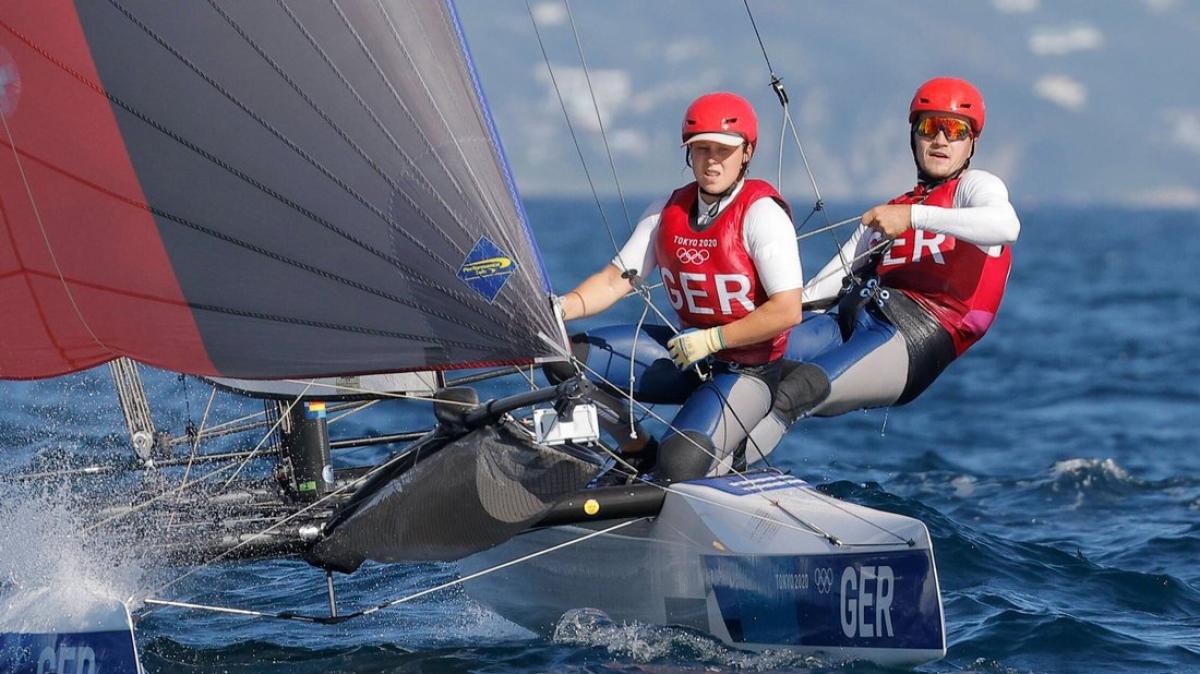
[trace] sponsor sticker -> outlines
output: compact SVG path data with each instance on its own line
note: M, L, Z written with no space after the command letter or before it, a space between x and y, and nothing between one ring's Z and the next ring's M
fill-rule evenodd
M508 279L518 268L517 262L488 238L480 237L466 257L459 270L457 276L490 303L494 301Z

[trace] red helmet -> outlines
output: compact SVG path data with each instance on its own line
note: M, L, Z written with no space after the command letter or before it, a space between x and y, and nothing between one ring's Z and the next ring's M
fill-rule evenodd
M973 85L962 79L942 77L929 80L921 85L916 92L910 105L909 123L913 123L921 112L943 112L957 114L967 118L971 123L974 136L980 135L985 125L986 113L983 97Z
M726 92L717 92L702 95L690 104L685 114L681 132L682 142L686 143L695 136L705 133L732 134L739 135L754 148L757 141L757 119L752 106L747 100L735 94Z

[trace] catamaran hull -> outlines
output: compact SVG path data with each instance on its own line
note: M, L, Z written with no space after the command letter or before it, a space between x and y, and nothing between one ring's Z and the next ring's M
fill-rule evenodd
M124 604L114 599L100 598L87 593L72 593L64 598L45 589L36 591L5 593L0 598L0 672L10 674L141 674L130 614Z
M658 516L469 581L466 590L475 599L522 626L545 634L552 631L564 612L578 608L600 609L614 621L680 625L706 632L732 646L752 650L788 648L837 660L864 659L891 666L912 666L945 656L944 620L931 544L925 525L911 518L832 500L797 478L761 473L745 478L719 478L673 486ZM464 575L575 539L615 523L610 521L535 530L462 562Z

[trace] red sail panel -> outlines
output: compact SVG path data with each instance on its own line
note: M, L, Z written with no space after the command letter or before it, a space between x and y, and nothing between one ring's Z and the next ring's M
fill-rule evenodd
M120 356L130 356L150 364L186 372L217 374L208 357L165 250L101 82L73 4L64 0L9 0L0 19L0 290L0 378L40 378L81 370Z

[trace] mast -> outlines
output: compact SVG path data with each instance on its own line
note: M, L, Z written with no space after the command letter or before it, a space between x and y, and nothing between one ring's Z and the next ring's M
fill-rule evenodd
M331 450L326 415L326 403L322 401L297 401L286 415L280 426L283 443L284 456L290 467L290 477L288 484L294 495L303 502L314 502L332 491L335 480L331 457Z

